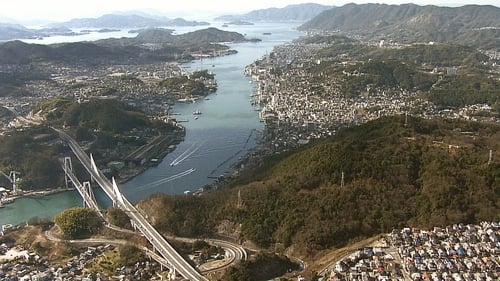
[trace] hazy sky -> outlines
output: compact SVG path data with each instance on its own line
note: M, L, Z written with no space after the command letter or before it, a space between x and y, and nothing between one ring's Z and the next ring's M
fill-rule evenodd
M2 0L0 7L0 17L25 21L32 20L66 21L73 18L92 17L97 17L107 13L119 11L142 10L173 17L177 16L192 20L208 18L217 15L232 13L242 13L257 9L275 7L280 8L290 4L295 4L311 2L327 5L341 6L352 2L360 4L369 2L376 3L399 4L412 2L419 5L460 6L468 4L479 4L498 5L498 0L481 0L477 1L469 0L417 0L409 1L387 0L363 1L349 0L345 1L319 0L208 0Z

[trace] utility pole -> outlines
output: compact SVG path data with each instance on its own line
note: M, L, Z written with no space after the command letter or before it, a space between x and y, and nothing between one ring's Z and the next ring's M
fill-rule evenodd
M237 208L241 208L242 206L241 192L241 188L238 192L238 197Z

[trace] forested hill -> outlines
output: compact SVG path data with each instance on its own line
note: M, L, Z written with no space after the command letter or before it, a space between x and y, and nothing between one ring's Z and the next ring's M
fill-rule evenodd
M253 241L262 246L280 245L308 251L342 245L353 239L391 231L394 226L399 228L409 226L421 227L444 226L459 222L476 223L485 220L500 220L500 126L474 122L418 119L409 117L406 126L404 116L380 118L360 126L340 131L336 136L313 144L296 151L266 159L257 171L244 173L233 188L226 188L197 197L157 195L139 204L163 231L183 235L200 235L217 232ZM490 148L493 153L492 161L488 165ZM241 196L241 205L238 205L238 192Z
M8 135L0 135L0 170L13 169L21 174L22 179L17 185L24 190L52 188L64 185L64 177L60 159L62 153L66 153L67 149L60 141L58 135L50 126L61 127L65 126L67 132L74 136L77 141L86 141L94 155L100 155L101 162L120 159L117 153L105 154L115 150L124 153L129 153L144 144L149 136L156 136L174 131L175 127L158 120L150 120L145 113L132 108L114 99L99 99L78 103L69 100L57 99L41 104L37 111L47 118L43 125L12 132ZM0 180L0 186L8 186L9 182L3 176ZM0 109L0 117L8 118L7 113ZM143 132L136 138L133 132ZM77 172L82 171L77 164ZM108 158L104 155L113 155Z
M52 62L99 64L122 63L126 64L168 61L180 58L189 50L198 50L202 49L207 51L225 49L230 48L220 44L224 42L238 42L249 41L244 36L236 32L225 31L214 28L208 28L173 36L172 30L162 29L144 29L134 38L106 39L93 42L85 42L65 43L48 45L30 44L19 41L11 41L0 44L0 64L29 64L37 62ZM154 48L147 47L154 44Z
M408 43L419 42L449 42L471 45L478 47L500 49L500 8L492 6L469 5L455 8L432 6L420 6L412 4L397 5L375 4L348 4L341 7L325 11L301 26L299 30L315 30L338 31L360 35L368 39L382 39Z

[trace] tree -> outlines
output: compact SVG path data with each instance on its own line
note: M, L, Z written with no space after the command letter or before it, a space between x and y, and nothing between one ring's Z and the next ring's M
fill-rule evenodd
M111 224L121 227L131 229L132 227L130 220L130 219L124 211L116 207L111 207L107 210L106 214L107 218Z
M63 231L65 237L70 239L88 237L93 234L97 233L102 224L100 218L96 212L90 209L86 208L79 207L75 207L63 211L55 216L55 222L59 228Z
M252 280L251 275L247 267L244 266L240 264L239 265L228 268L226 272L224 274L222 278L222 280L227 281L250 281Z
M144 260L144 256L142 252L139 248L132 244L127 244L120 246L119 250L120 262L120 263L129 266L133 265L140 261Z

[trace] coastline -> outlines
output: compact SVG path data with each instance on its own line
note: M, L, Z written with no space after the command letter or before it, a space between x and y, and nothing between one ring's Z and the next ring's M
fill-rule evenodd
M174 151L178 144L185 140L184 139L186 132L186 128L177 122L174 124L181 129L180 133L175 135L172 141L163 145L161 151L158 151L153 157L150 155L149 159L143 164L135 167L124 169L119 176L116 183L123 184L133 179L143 173L150 168L156 166L170 153ZM144 145L143 147L151 146L152 142L151 142Z
M254 85L245 78L241 78L244 67L258 58L256 51L263 54L280 42L296 37L298 33L289 30L290 24L271 25L273 35L282 35L278 38L270 37L274 41L265 40L258 45L250 44L236 44L232 46L239 52L234 57L224 56L217 58L179 62L187 69L203 68L215 73L220 84L214 96L195 103L182 103L174 99L176 113L172 112L169 116L189 132L185 139L178 144L173 152L165 150L163 154L152 153L143 166L124 166L122 177L118 181L121 188L134 201L139 201L153 193L180 194L184 191L191 190L193 195L197 191L221 188L241 175L245 169L251 169L254 163L258 163L265 148L262 144L262 129L254 107L250 107L249 96L253 94ZM5 215L5 222L16 221L18 215L20 221L24 221L33 214L50 217L53 213L36 213L43 207L43 211L64 208L74 203L71 198L80 196L68 196L64 193L50 197L50 194L65 190L54 190L11 197L11 202L21 197L49 195L47 200L40 200L40 206L32 206L31 199L18 201L3 210ZM181 165L168 167L169 159L187 149L193 144L199 145L205 143L204 147ZM188 177L176 178L174 182L167 179L194 167L197 171ZM101 167L114 169L120 166L107 167L107 162L98 155ZM264 25L255 30L256 34L260 34L271 27ZM196 122L192 113L199 109L203 114ZM220 163L225 163L212 174L212 169ZM188 124L178 123L184 119L191 120ZM250 130L256 127L258 128L249 138ZM18 203L22 209L14 212ZM154 99L154 105L163 105ZM249 144L245 147L245 141L250 138ZM80 198L73 200L79 204ZM242 152L236 152L244 147ZM210 178L217 176L217 180Z
M4 197L0 203L0 208L1 208L8 204L14 203L17 199L29 197L41 197L49 195L58 193L72 191L76 189L72 188L58 188L56 189L34 190L27 191L22 193L23 194L12 195L8 195Z

